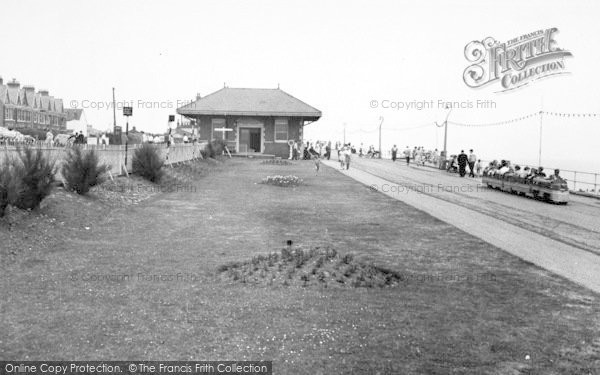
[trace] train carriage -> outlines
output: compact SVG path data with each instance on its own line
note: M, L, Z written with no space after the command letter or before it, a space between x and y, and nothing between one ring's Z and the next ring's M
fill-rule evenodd
M483 184L487 185L488 187L498 189L507 192L513 193L560 204L566 204L569 200L569 193L567 181L561 178L555 179L549 179L540 177L528 178L522 178L511 173L507 173L503 175L484 175L482 179Z

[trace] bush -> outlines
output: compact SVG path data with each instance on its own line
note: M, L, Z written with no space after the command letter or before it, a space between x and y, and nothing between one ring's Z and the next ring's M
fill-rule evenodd
M14 206L22 191L22 185L20 179L15 178L15 172L14 167L8 157L4 157L0 162L0 217L4 216L6 209L9 204Z
M12 182L13 186L19 186L18 196L15 200L14 205L22 209L32 209L38 207L41 202L50 192L55 179L55 162L45 157L41 149L34 149L30 147L26 147L23 149L18 149L18 159L11 165L12 173L10 178L17 180Z
M157 148L145 143L135 151L133 158L133 172L152 182L158 183L161 179L163 175L163 171L162 169L164 162L160 156Z
M106 178L105 174L108 170L108 166L104 165L100 165L98 155L93 149L88 151L83 151L81 147L75 147L70 149L66 157L61 171L67 188L76 192L81 195L88 193L90 188L104 182Z
M204 153L207 157L213 158L216 156L222 155L223 151L224 151L226 146L227 146L227 142L224 140L220 139L216 139L206 144L205 148Z

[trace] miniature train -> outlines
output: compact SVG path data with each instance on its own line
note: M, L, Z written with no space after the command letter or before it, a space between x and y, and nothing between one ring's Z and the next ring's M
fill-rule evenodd
M566 204L569 200L569 191L567 181L561 178L555 179L549 179L541 177L524 178L511 174L507 173L503 175L496 174L491 176L485 175L482 178L482 182L489 187L504 191L560 204Z

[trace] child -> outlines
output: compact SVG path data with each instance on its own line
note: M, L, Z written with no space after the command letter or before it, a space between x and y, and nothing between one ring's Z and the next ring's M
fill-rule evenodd
M313 157L315 165L316 175L318 175L320 168L320 162L321 164L320 157L317 155L313 155Z
M481 173L482 169L481 161L482 160L478 159L475 165L476 175L476 177L481 177Z

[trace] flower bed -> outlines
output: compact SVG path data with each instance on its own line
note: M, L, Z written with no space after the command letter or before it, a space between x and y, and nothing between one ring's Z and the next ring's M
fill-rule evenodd
M280 175L276 175L274 176L268 176L261 181L261 183L266 184L283 187L293 187L298 186L304 181L296 176L290 175L286 176Z
M289 160L277 159L268 159L263 161L262 160L261 164L283 165L291 165L294 163L287 161Z

